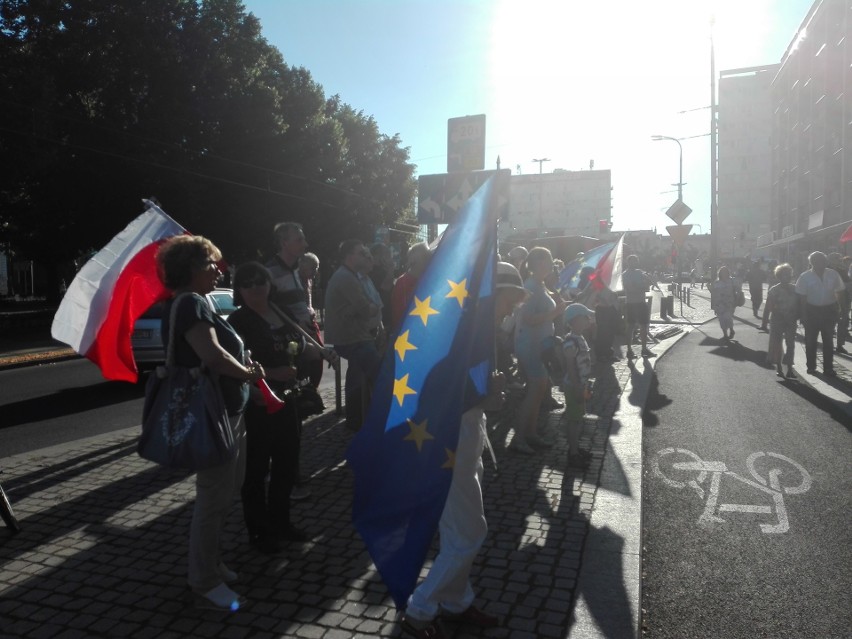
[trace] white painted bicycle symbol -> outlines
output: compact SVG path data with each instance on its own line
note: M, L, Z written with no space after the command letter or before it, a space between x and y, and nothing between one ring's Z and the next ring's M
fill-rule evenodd
M803 494L809 490L812 482L810 475L800 464L783 455L770 452L754 452L746 460L746 467L754 480L729 470L724 462L702 460L698 455L688 450L677 448L665 448L656 454L652 462L653 473L669 486L676 489L691 488L702 501L706 500L704 510L698 520L698 524L709 525L726 522L720 513L740 513L775 514L778 523L759 525L763 533L783 533L789 531L789 523L784 499L785 495ZM720 488L723 477L728 477L756 490L762 495L768 495L773 505L726 503L719 503ZM705 487L709 477L709 487Z

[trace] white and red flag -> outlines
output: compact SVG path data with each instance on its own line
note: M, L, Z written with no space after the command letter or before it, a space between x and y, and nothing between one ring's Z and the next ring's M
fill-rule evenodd
M137 382L138 374L131 347L131 337L135 321L155 302L167 298L170 293L158 278L155 257L158 246L170 237L186 233L185 229L152 202L144 200L147 210L134 220L83 266L68 288L54 317L50 333L54 338L69 345L77 352L97 364L106 379Z

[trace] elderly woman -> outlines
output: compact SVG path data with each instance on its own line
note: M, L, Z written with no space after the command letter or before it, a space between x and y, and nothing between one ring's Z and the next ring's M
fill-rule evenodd
M261 379L265 373L260 365L246 365L242 340L226 322L212 312L203 295L213 290L221 275L218 264L222 257L220 250L208 240L199 236L177 236L166 241L158 250L157 259L161 281L174 292L174 297L167 302L163 317L162 335L167 349L172 335L175 340L174 349L176 364L189 367L203 366L217 374L225 405L238 449L236 457L223 465L199 471L196 476L196 497L190 531L188 580L198 607L221 610L236 610L244 603L241 597L226 584L237 579L237 575L221 561L219 545L221 531L237 486L241 485L245 466L245 445L242 415L248 399L248 383ZM172 307L177 300L173 326L171 324Z
M518 311L515 338L515 349L519 365L527 380L527 392L519 409L519 424L521 429L513 440L512 447L514 451L526 454L532 454L551 445L538 435L538 421L543 401L552 386L541 355L543 338L554 335L554 320L564 311L568 304L564 301L555 302L544 282L553 271L553 259L549 249L535 246L528 254L526 266L530 276L524 284L530 295Z
M774 275L778 283L771 287L768 292L762 320L762 329L766 330L768 320L770 329L767 362L776 366L777 375L783 377L782 363L787 365L787 378L795 378L793 368L795 343L799 313L799 301L795 287L791 282L793 271L792 266L786 263L778 266L774 269ZM782 340L786 345L786 353L782 349Z
M731 277L730 270L727 266L723 266L718 269L717 278L711 285L711 307L718 318L723 334L723 339L728 340L734 337L733 317L736 306L737 293L741 290L739 282Z
M306 541L307 535L290 522L291 492L297 479L299 461L301 420L295 399L287 397L287 392L299 386L296 361L302 354L319 359L319 349L308 343L295 325L295 318L287 316L285 311L270 302L271 286L271 273L258 262L249 262L237 268L234 278L234 301L240 308L229 316L228 321L243 339L253 358L264 366L269 386L286 401L282 410L269 414L260 390L252 387L250 401L245 415L247 438L246 470L242 493L244 515L251 545L264 554L276 554L282 541Z

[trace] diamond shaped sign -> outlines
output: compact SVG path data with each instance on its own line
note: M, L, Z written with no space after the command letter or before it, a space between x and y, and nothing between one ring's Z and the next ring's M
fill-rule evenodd
M665 214L677 224L682 224L685 219L692 213L692 209L688 206L679 198L667 211Z
M666 229L678 247L682 246L683 243L690 232L693 225L683 225L679 224L675 226L667 226Z

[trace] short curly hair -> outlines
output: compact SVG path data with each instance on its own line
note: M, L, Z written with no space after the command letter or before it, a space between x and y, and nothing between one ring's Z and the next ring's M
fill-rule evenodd
M777 266L774 270L774 275L780 282L784 283L788 283L792 280L793 270L792 266L788 263L784 263Z
M221 260L223 254L210 240L202 236L179 235L168 239L159 248L156 255L159 277L163 284L170 290L176 290L189 285L192 280L193 271L204 265L208 259Z

